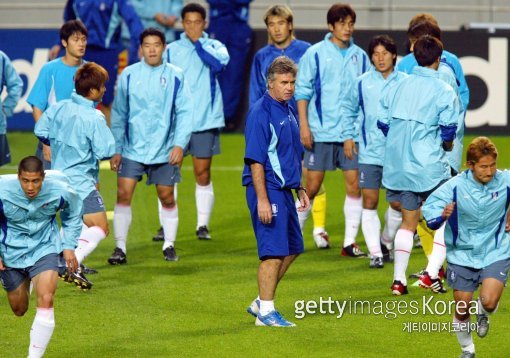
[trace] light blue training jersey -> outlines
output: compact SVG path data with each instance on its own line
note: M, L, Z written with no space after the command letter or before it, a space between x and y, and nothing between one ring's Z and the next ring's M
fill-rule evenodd
M51 155L52 169L59 170L67 176L70 183L83 201L92 191L96 190L96 180L99 170L98 161L112 157L115 152L115 140L106 123L105 117L99 110L95 109L95 103L74 92L69 100L60 101L46 110L36 124L34 130L35 135L44 143L51 146Z
M342 112L348 122L347 133L353 133L353 137L359 136L359 154L358 159L359 163L364 164L383 166L385 151L386 138L377 125L377 112L379 105L379 99L394 86L408 76L402 72L394 71L385 79L381 73L374 69L360 76L356 81L352 83L351 88L343 99L342 106ZM358 127L357 121L361 113L361 122ZM357 126L359 129L359 134L355 133Z
M346 96L352 84L359 76L372 68L370 61L366 52L352 42L343 55L340 48L330 40L332 35L328 33L322 41L310 47L301 58L297 78L295 96L296 101L304 100L308 101L308 123L315 142L342 142L353 137L351 133L347 132L347 122L341 111L342 98Z
M6 118L13 115L16 106L21 96L23 89L23 83L7 55L4 52L0 51L0 93L1 95L5 85L7 94L3 100L0 97L0 134L6 134L7 126Z
M209 38L207 33L204 32L199 40L195 43L191 42L184 32L181 34L180 39L168 45L165 52L166 61L182 69L183 69L186 80L190 86L191 93L193 93L194 105L194 109L193 132L198 132L216 128L224 127L225 123L223 109L223 103L221 91L218 80L218 74L224 70L230 59L227 49L221 42Z
M164 63L156 67L150 66L143 61L127 67L120 76L111 116L111 128L116 144L115 152L131 160L144 164L161 164L169 161L169 154L174 146L185 147L188 143L191 135L193 119L194 104L182 70L171 64Z
M0 236L0 255L5 266L15 268L24 268L32 266L41 258L52 253L59 253L65 249L74 250L77 245L77 241L82 228L82 201L75 191L57 175L47 174L43 182L40 193L31 200L24 192L16 175L10 175L0 176L0 223L1 227ZM63 237L60 236L58 224L55 216L60 211L63 233Z
M436 229L443 223L442 213L446 205L455 202L455 208L453 213L446 222L445 238L447 261L453 264L479 269L489 266L493 263L510 257L510 233L504 231L510 203L510 172L498 170L492 180L484 185L474 179L472 171L467 170L453 178L434 191L428 198L422 208L423 215L431 228Z
M381 98L378 113L378 127L389 126L386 143L382 182L385 188L398 191L425 192L435 188L441 181L450 178L450 168L442 145L442 141L453 141L458 121L459 106L455 93L452 88L439 78L438 72L432 69L423 67L416 67L411 75L404 79Z

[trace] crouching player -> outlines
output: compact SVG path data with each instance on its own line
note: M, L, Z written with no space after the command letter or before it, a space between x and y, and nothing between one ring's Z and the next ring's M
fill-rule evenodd
M55 325L53 305L53 298L57 289L59 252L63 251L63 255L68 268L71 272L76 270L78 266L74 251L81 228L81 220L82 202L77 194L70 188L68 184L48 174L45 178L42 161L32 156L25 158L20 162L17 175L8 175L0 177L0 222L3 236L0 248L0 278L12 310L16 316L23 316L28 310L31 281L37 298L37 311L30 332L29 358L42 357L53 333ZM55 216L59 211L62 223L63 237L59 235L58 225Z
M475 357L475 350L470 329L470 308L474 292L481 285L479 297L476 303L477 321L477 333L479 337L485 337L489 328L489 315L496 311L507 279L510 265L510 223L506 220L510 201L510 171L496 171L497 150L494 144L486 137L478 137L471 142L467 151L467 165L469 169L450 180L431 194L422 209L428 226L432 229L438 229L446 220L445 237L448 264L447 275L447 282L454 290L453 294L456 304L456 311L453 320L457 328L457 337L463 352L462 357Z

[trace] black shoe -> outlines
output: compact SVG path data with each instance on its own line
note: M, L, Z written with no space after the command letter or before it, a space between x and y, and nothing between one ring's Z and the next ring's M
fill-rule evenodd
M76 272L71 272L68 274L69 276L76 285L76 286L82 290L89 290L91 289L93 285L85 276L81 271L79 268Z
M66 268L65 267L63 268L59 268L59 270L58 275L60 279L67 283L72 283L74 282Z
M171 246L163 250L164 259L167 261L177 261L179 260L179 256L176 255L175 247Z
M98 272L97 270L87 267L82 264L80 264L80 268L82 273L89 275L90 274L97 274Z
M211 240L211 237L208 230L207 226L201 226L197 229L196 234L198 239L201 240Z
M121 249L117 247L112 254L108 260L108 263L112 265L116 265L125 264L127 263L127 258L125 253Z
M383 257L383 261L389 263L393 262L394 261L393 250L389 250L384 243L382 243L380 244Z
M160 227L154 237L153 236L153 241L164 241L164 232L162 227Z

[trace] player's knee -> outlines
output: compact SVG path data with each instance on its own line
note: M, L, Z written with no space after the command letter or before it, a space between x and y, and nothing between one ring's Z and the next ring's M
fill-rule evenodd
M43 308L49 308L53 307L53 303L54 293L50 292L46 292L48 293L41 294L38 298L38 307Z
M365 197L363 197L363 208L365 209L372 210L377 209L378 204L378 200L373 198Z
M107 222L103 222L105 223L101 223L98 225L97 225L104 233L106 238L108 236L109 232L109 227Z
M167 195L169 196L159 198L163 207L167 209L173 209L176 205L175 199L173 195Z
M482 304L484 309L488 312L492 312L497 308L498 302L495 298L491 297L483 297Z
M13 312L16 316L21 317L26 313L28 309L28 305L24 304L19 305L13 306L11 307Z
M198 185L202 186L206 186L210 184L210 170L205 170L198 173L196 173L196 181Z
M126 205L130 205L131 199L129 193L125 190L119 187L117 191L117 204Z

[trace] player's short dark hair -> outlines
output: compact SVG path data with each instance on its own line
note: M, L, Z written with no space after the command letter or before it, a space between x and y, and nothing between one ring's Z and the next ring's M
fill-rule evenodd
M201 5L197 3L189 3L182 8L181 13L181 19L184 20L185 15L188 13L192 12L196 12L200 14L205 21L206 17L206 12L205 8Z
M45 175L44 170L43 163L40 159L35 156L27 156L20 161L18 168L18 175L21 175L22 172L36 173L40 173L43 177Z
M140 35L139 38L140 44L142 44L144 39L149 36L155 36L159 37L162 42L163 45L166 44L166 40L165 35L162 31L158 29L153 27L148 27L150 28L146 28Z
M293 60L286 56L279 56L274 59L270 66L268 70L267 77L268 81L273 81L276 74L287 74L289 73L296 77L297 71L297 66Z
M497 159L498 153L497 149L495 145L489 138L482 136L473 139L469 145L467 151L466 160L468 165L470 164L474 165L484 156L490 155L495 159Z
M75 89L78 94L85 97L89 95L91 89L101 89L108 80L109 79L108 72L101 66L93 62L88 62L79 67L74 77L75 83Z
M349 4L338 3L331 6L327 13L327 23L333 26L338 21L343 20L350 16L353 22L356 23L356 13Z
M377 35L372 38L369 44L368 51L370 58L373 63L372 58L372 57L376 47L380 45L384 47L386 50L392 54L397 55L397 47L394 40L389 36L387 35ZM396 61L396 56L393 60L393 64L395 67Z
M428 35L426 35L419 38L416 42L413 49L414 55L417 61L420 66L425 67L432 65L441 55L443 51L443 45L441 41L435 37Z
M86 36L88 39L88 31L84 24L79 20L70 20L65 23L64 23L60 29L59 34L61 40L63 40L68 41L69 37L76 33L82 34Z
M424 20L416 23L408 29L407 34L411 42L415 41L422 36L427 35L433 36L440 40L441 40L441 31L439 27L434 22Z

